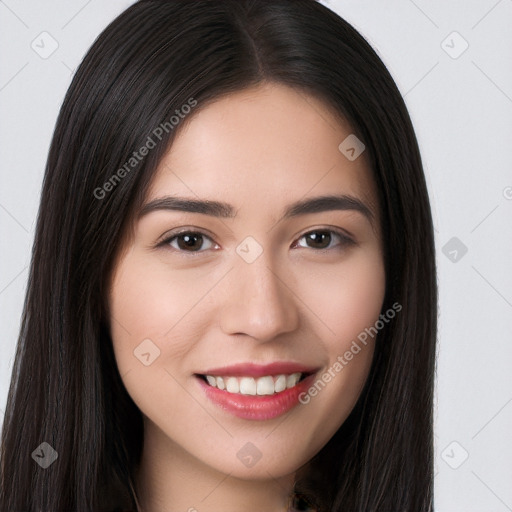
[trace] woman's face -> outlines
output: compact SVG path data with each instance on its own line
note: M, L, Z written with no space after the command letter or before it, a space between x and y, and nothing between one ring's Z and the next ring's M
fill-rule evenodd
M157 445L161 459L186 458L231 476L260 479L291 474L318 452L342 424L357 401L369 371L375 343L366 330L378 321L386 289L376 192L364 152L349 139L339 148L352 131L348 125L339 123L321 101L281 85L266 85L227 96L193 114L157 169L132 238L123 249L116 264L109 296L111 332L116 360L126 389L145 417L145 443ZM313 202L326 195L336 199Z

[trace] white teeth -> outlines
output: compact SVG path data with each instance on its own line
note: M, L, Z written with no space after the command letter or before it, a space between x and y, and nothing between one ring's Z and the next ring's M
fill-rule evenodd
M206 379L209 385L228 392L236 394L265 396L266 395L272 395L294 387L299 381L302 375L298 372L288 375L283 374L275 376L265 376L255 379L252 377L240 377L226 376L222 377L206 375Z
M240 393L246 395L256 395L256 382L254 378L247 377L243 377L240 381Z
M289 375L287 378L287 383L286 381L287 388L290 388L296 385L300 378L300 373L296 373Z
M231 393L239 393L240 389L239 382L237 378L233 377L229 377L226 381L226 390Z
M275 382L274 386L275 388L275 392L280 392L285 390L286 388L286 380L287 380L285 375L279 375Z
M258 379L257 386L257 395L271 395L275 393L274 384L274 379L270 376L265 376Z

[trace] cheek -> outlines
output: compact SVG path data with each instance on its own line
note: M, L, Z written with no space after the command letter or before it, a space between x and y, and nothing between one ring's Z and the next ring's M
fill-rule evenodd
M321 418L311 430L308 446L312 456L335 433L351 412L357 401L368 376L374 350L374 337L368 336L366 330L378 321L385 294L385 271L381 257L376 253L368 253L352 261L344 267L340 265L336 270L318 275L311 283L309 292L303 291L310 299L309 305L317 314L321 331L326 334L322 336L323 346L329 357L329 364L319 375L302 399L309 416Z
M188 354L193 350L203 331L201 316L196 313L200 308L201 301L208 289L208 282L199 270L192 276L176 272L171 275L165 267L152 261L147 256L131 253L120 262L113 280L109 301L110 311L110 330L116 362L126 390L144 415L151 418L166 417L170 415L190 413L190 402L184 399L180 383L181 377L176 371L186 367Z
M110 296L111 328L111 335L118 365L125 370L135 365L134 352L143 341L149 339L157 346L162 356L170 356L177 357L190 348L194 335L189 331L187 336L177 336L184 322L189 323L191 313L200 303L208 291L211 277L198 270L186 274L177 272L171 274L161 265L146 258L131 254L122 261L114 279ZM195 331L202 329L195 316L196 320L192 325Z
M378 252L369 252L358 255L345 264L324 269L312 278L303 281L302 296L307 297L307 303L316 314L325 335L323 339L330 352L337 351L344 351L346 345L350 346L350 341L355 338L368 327L374 324L377 320L382 307L385 293L385 272L382 260Z

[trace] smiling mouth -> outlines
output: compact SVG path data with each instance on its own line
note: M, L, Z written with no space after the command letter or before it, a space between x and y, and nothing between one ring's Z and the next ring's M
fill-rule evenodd
M211 387L233 394L255 396L267 396L276 395L294 387L300 382L313 373L296 372L288 374L267 375L256 378L248 376L218 376L197 374L196 376L203 380Z

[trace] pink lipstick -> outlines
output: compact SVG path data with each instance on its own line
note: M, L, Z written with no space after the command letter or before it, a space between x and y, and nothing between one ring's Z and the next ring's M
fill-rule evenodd
M309 388L318 369L291 362L276 362L265 365L259 365L251 363L246 363L211 369L195 375L202 390L210 401L224 410L240 418L255 420L266 420L274 418L286 413L299 404L299 396Z

